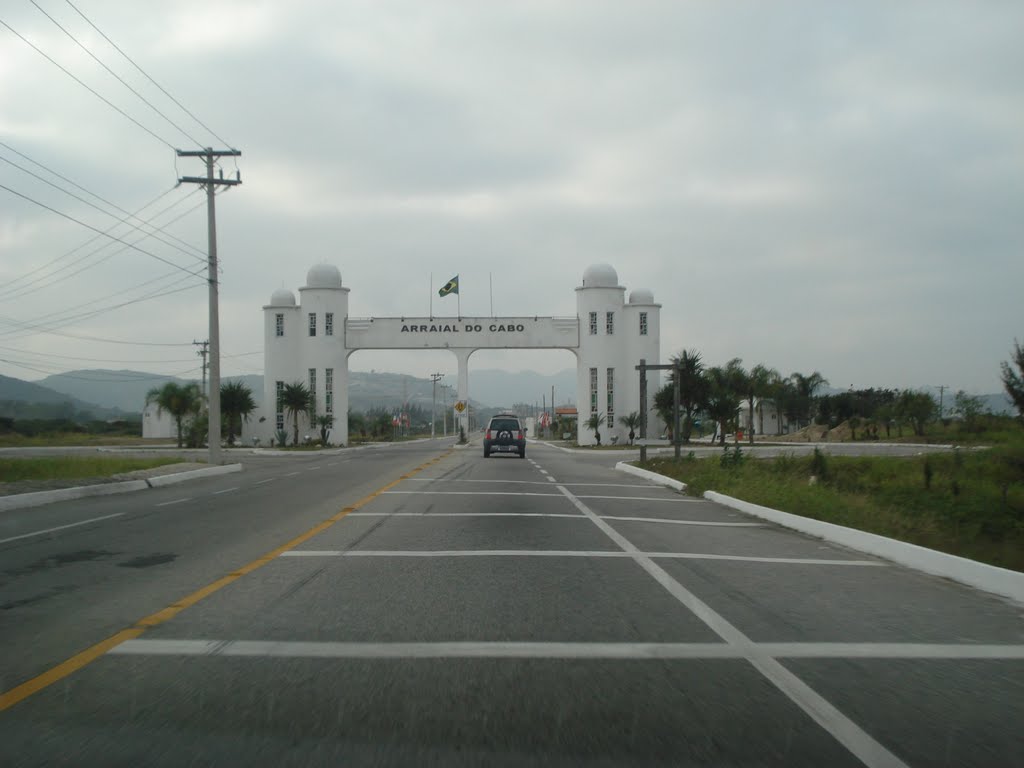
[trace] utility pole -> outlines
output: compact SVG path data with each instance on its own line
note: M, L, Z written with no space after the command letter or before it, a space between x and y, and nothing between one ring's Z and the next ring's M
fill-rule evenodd
M207 361L209 342L208 340L200 341L194 340L193 345L199 346L202 348L196 352L202 359L202 393L204 398L206 398L206 383Z
M206 160L206 177L180 177L178 183L197 183L206 187L208 222L208 252L209 326L208 340L209 348L209 362L208 435L209 465L218 465L221 459L220 365L219 313L215 207L215 187L240 185L240 171L234 180L223 178L223 171L217 179L214 175L214 163L216 158L227 156L237 157L242 153L237 149L217 150L208 147L203 150L193 151L176 150L177 157L202 157Z
M949 388L948 385L939 385L940 394L939 415L940 420L943 418L944 412L943 404L944 400L944 389Z
M432 386L433 390L432 395L431 439L435 438L436 412L436 399L437 383L444 375L440 373L434 373L430 375L432 382Z

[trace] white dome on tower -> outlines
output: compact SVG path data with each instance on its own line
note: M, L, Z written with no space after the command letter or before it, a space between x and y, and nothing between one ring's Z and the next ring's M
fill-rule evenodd
M306 287L311 288L342 288L342 280L340 272L336 266L330 264L322 263L314 266L308 271L306 281Z
M270 306L296 306L296 300L294 294L289 290L285 288L281 288L274 291L270 300Z
M590 265L584 272L582 286L584 288L613 288L618 287L618 277L615 269L611 266L605 263Z
M650 289L634 289L630 294L629 299L629 304L638 304L649 305L654 304L654 298L653 293Z

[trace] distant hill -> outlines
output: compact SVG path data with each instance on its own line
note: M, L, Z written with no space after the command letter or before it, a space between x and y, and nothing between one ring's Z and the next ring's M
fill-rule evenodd
M119 418L131 412L130 408L125 410L106 408L92 402L88 402L42 385L15 378L0 375L0 416L18 418L73 418L82 414L90 414L97 419ZM134 412L141 411L141 407Z
M151 389L167 382L187 383L186 380L137 371L96 369L92 370L77 370L49 376L36 383L20 382L28 387L46 388L54 402L70 397L107 408L116 408L126 412L142 411L146 395ZM503 408L518 402L539 403L544 395L549 396L553 384L559 401L575 400L575 371L569 370L548 376L531 371L512 372L496 370L476 370L470 369L471 402L476 405ZM406 401L430 409L433 387L431 379L396 373L349 371L349 398L352 409L363 411L373 407L395 408ZM229 378L244 382L250 388L257 403L263 400L263 376L253 374ZM437 401L439 405L445 401L439 384L437 391ZM456 377L450 376L443 381L454 388ZM448 403L453 402L453 394L449 392Z
M94 369L73 371L51 375L37 383L59 393L110 408L115 408L130 412L139 412L143 411L146 395L150 390L171 381L181 384L191 381L163 375L127 370ZM262 375L228 377L232 380L241 380L251 388L258 404L262 399Z

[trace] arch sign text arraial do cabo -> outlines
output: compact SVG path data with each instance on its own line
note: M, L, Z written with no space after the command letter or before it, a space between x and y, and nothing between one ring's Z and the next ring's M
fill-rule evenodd
M332 443L348 443L348 357L357 350L444 349L455 355L458 370L457 403L470 403L468 370L470 356L479 349L568 349L577 356L576 406L579 412L577 435L580 444L591 444L595 438L585 424L591 414L604 414L606 422L601 435L625 437L618 418L639 409L639 382L634 368L642 358L653 363L660 357L660 308L650 290L634 289L628 298L615 270L607 264L592 265L584 272L581 285L575 288L578 314L574 317L527 316L515 317L348 317L349 288L344 286L338 268L327 263L310 268L305 285L299 289L299 301L288 289L278 289L264 308L264 400L259 412L244 425L243 439L257 438L267 445L279 430L287 427L285 415L278 406L278 393L286 384L302 380L314 395L314 414L300 416L300 430L310 434L315 414L330 414L334 420ZM454 412L456 422L468 430L468 407ZM475 395L487 403L485 391Z

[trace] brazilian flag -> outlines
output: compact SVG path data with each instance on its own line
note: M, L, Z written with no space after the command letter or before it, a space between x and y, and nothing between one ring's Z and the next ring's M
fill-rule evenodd
M449 280L438 292L440 297L443 297L453 293L455 294L459 294L459 276L457 275Z

